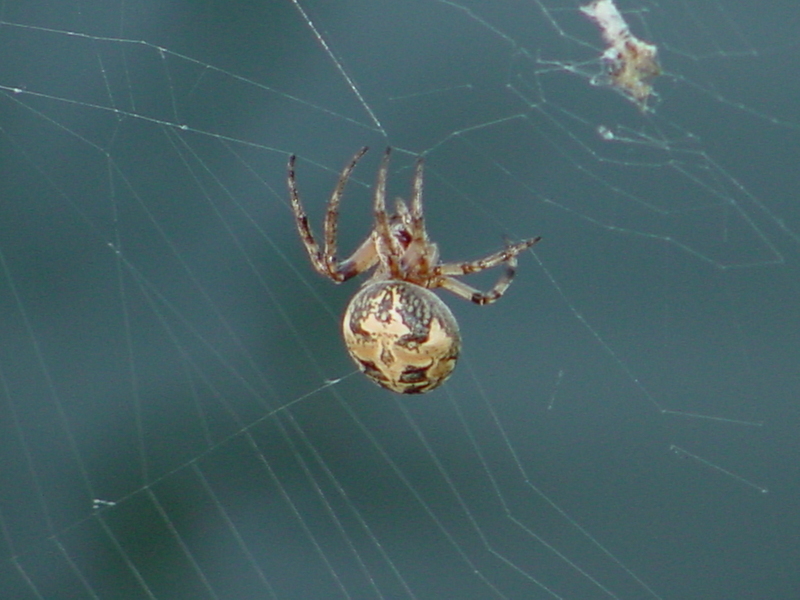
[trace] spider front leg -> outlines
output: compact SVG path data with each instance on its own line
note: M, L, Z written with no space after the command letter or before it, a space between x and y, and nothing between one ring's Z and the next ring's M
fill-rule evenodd
M427 250L436 247L428 242L425 224L422 201L423 187L423 176L424 160L421 155L417 160L415 166L415 172L412 189L411 208L410 214L412 239L410 246L419 249L426 249L418 253L418 261L417 270L422 277L428 277L431 269L431 265L437 261L437 256L430 256Z
M374 195L374 209L375 231L377 235L375 242L379 246L378 253L386 259L386 266L392 278L401 280L402 272L399 263L399 258L403 253L403 249L397 239L392 235L388 216L386 210L385 195L389 161L391 153L391 148L387 146L379 168Z
M357 163L367 151L369 147L364 146L354 155L350 162L343 170L328 204L324 223L325 243L324 258L326 262L329 273L337 273L337 268L336 260L337 242L338 214L341 197L347 182L351 174Z
M480 305L484 305L492 303L499 299L506 291L515 275L518 254L539 242L542 237L537 237L509 245L505 249L478 260L462 263L449 263L436 266L433 271L436 276L442 278L438 281L438 286L448 290L463 298ZM453 276L466 275L495 267L505 262L506 267L503 273L493 288L487 292L482 292L473 287L453 278Z
M287 168L287 178L292 208L298 230L313 266L319 273L339 283L362 271L357 269L370 262L369 249L365 248L367 241L344 264L345 270L336 262L336 240L339 204L345 186L358 161L367 150L366 146L356 153L348 165L343 169L336 187L328 203L325 220L325 240L324 251L320 248L311 230L307 215L301 203L297 189L294 166L296 159L295 154L289 157Z

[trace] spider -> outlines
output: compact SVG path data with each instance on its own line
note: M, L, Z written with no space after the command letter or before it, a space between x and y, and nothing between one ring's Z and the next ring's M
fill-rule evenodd
M421 156L416 162L410 206L398 197L394 214L387 214L385 203L386 183L391 148L387 148L379 168L374 194L374 226L372 232L350 257L342 261L337 261L337 222L342 193L355 166L369 148L363 146L344 169L328 203L324 224L324 247L316 241L309 225L307 215L300 201L295 180L295 155L290 156L288 163L288 187L297 227L314 269L338 284L373 268L374 272L349 303L343 318L343 336L349 353L364 374L378 385L395 392L410 394L427 392L441 385L453 372L461 347L461 341L458 324L446 304L430 290L441 287L479 305L492 304L505 293L514 277L518 254L540 241L538 237L507 245L504 249L477 260L459 263L440 263L437 245L429 241L425 228L422 204L423 162ZM506 268L491 291L482 292L454 278L502 265Z

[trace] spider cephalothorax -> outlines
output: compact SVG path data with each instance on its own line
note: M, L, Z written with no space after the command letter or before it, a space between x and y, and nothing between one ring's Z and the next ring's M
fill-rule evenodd
M445 381L454 368L461 346L458 324L448 307L430 289L441 287L479 305L492 303L501 297L513 280L518 254L540 241L538 237L507 245L504 249L478 260L460 263L439 263L438 247L429 240L425 229L422 205L423 159L417 159L410 205L397 198L395 214L387 214L385 204L386 183L390 151L388 147L379 168L374 197L374 228L368 237L350 257L342 261L336 260L336 241L338 213L342 192L358 160L368 151L365 147L358 151L342 172L328 204L324 227L324 245L321 249L313 235L297 192L294 169L295 155L289 156L288 181L292 206L298 229L313 265L318 272L338 284L375 267L374 272L348 305L343 318L343 334L349 353L363 372L377 384L398 393L422 393L433 389ZM482 292L454 278L494 267L505 264L505 272L490 291Z

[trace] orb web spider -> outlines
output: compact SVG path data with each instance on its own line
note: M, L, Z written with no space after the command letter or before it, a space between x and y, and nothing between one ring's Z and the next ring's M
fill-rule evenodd
M324 244L321 249L311 230L297 191L294 168L296 156L290 156L288 164L288 187L297 227L313 266L321 274L338 284L375 267L374 272L350 302L343 318L343 332L348 351L364 373L379 385L400 393L421 393L436 388L451 374L459 354L461 341L457 322L447 306L429 290L441 287L479 305L494 303L505 293L514 276L518 255L541 240L537 237L507 245L504 249L477 260L458 263L440 263L438 248L427 236L422 205L423 161L421 157L416 162L410 207L398 197L394 214L387 214L385 202L387 173L391 149L387 148L380 165L374 195L374 228L367 238L349 258L339 262L336 257L338 216L342 193L358 161L368 150L364 147L358 151L342 172L328 204L324 224ZM505 264L505 270L491 290L482 292L454 278L496 267Z

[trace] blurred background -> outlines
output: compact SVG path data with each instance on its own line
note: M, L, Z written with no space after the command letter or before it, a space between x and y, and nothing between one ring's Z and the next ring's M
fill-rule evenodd
M800 125L796 2L617 2L634 35L657 46L662 68L646 110L603 81L601 30L572 2L320 0L164 2L129 0L106 2L7 2L0 5L0 580L4 597L53 599L438 598L578 599L792 598L800 594L798 441L800 209L797 200ZM442 292L461 325L465 351L452 379L429 395L402 397L380 389L354 370L339 334L339 317L361 281L336 286L313 272L292 220L285 183L287 155L297 153L297 184L317 233L340 170L363 144L371 147L347 187L341 211L340 254L349 254L369 232L371 191L382 149L393 146L389 194L409 197L414 159L426 157L425 201L429 232L448 262L478 258L513 240L541 235L544 241L521 257L516 279L499 303L482 308ZM469 277L466 282L488 290L499 271Z

